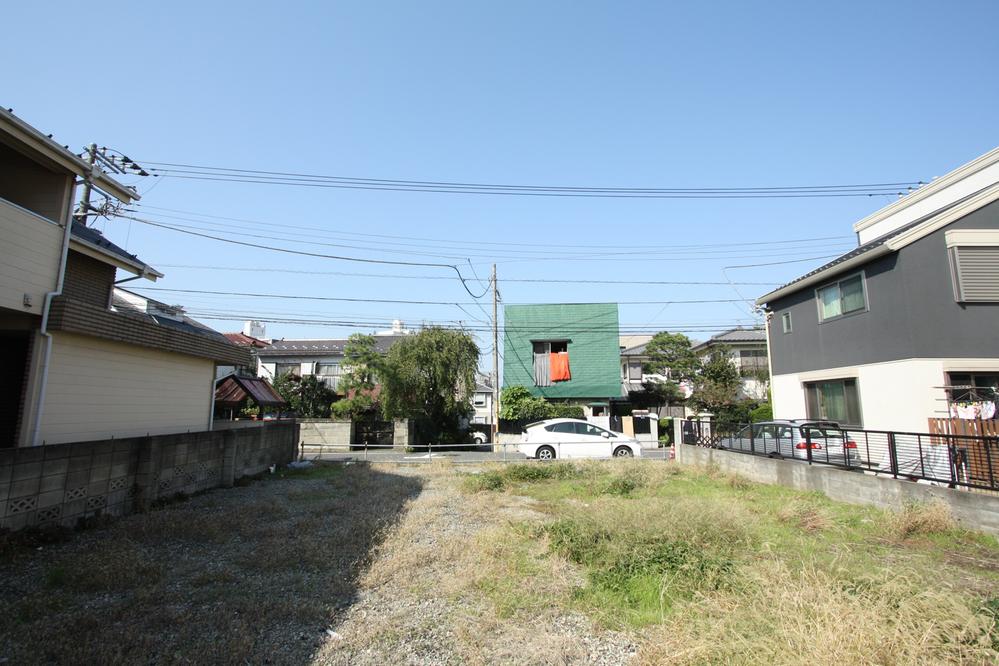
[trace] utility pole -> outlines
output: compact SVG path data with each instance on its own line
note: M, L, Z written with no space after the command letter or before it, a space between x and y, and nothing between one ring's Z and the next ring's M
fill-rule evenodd
M84 178L84 185L80 201L75 216L76 221L86 226L87 222L87 216L90 211L90 201L92 190L93 171L97 153L97 147L95 143L91 143L86 150L85 159L90 166L90 172Z
M499 398L499 362L498 339L498 297L496 264L494 263L492 267L492 273L491 280L493 295L493 378L492 414L491 437L494 451L498 442Z

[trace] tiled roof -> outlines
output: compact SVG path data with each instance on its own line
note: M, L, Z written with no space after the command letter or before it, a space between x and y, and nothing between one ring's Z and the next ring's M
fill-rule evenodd
M242 377L234 374L226 377L216 382L215 399L216 405L226 407L235 407L241 404L247 397L251 397L257 404L263 407L277 407L286 405L286 402L267 381L261 378L249 377Z
M260 349L258 354L261 358L276 356L342 356L348 339L304 339L302 340L275 340ZM375 350L384 354L397 341L408 336L383 336L373 336L375 341Z
M144 267L151 268L135 255L129 253L122 248L108 240L96 229L84 225L78 222L73 221L71 234L75 238L96 246L109 254L114 255L123 260Z
M257 348L267 347L268 343L254 337L246 335L240 332L223 333L223 335L231 342L236 345Z

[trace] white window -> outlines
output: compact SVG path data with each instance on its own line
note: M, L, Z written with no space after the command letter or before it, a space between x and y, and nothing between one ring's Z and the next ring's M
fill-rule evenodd
M316 375L329 389L337 390L341 374L341 367L339 363L320 362L316 364Z
M863 311L867 308L864 289L864 278L862 273L858 273L823 287L816 290L820 322L856 312Z
M301 376L301 364L297 363L277 363L275 366L275 377L279 377L287 374L291 374L295 376Z
M642 378L642 363L639 361L629 361L628 368L628 376L629 380L636 380L640 381Z
M783 333L787 334L792 332L792 318L790 312L783 312L782 315L782 323Z

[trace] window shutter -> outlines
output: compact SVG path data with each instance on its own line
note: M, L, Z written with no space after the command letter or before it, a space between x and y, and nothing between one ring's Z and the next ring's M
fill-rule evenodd
M983 246L959 246L953 248L955 271L957 282L957 300L963 302L999 302L999 247Z

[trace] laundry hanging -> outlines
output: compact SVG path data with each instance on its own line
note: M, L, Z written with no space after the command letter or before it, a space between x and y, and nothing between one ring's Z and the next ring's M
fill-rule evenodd
M550 355L550 379L552 382L567 381L571 380L571 373L569 363L569 356L567 352L552 352Z

